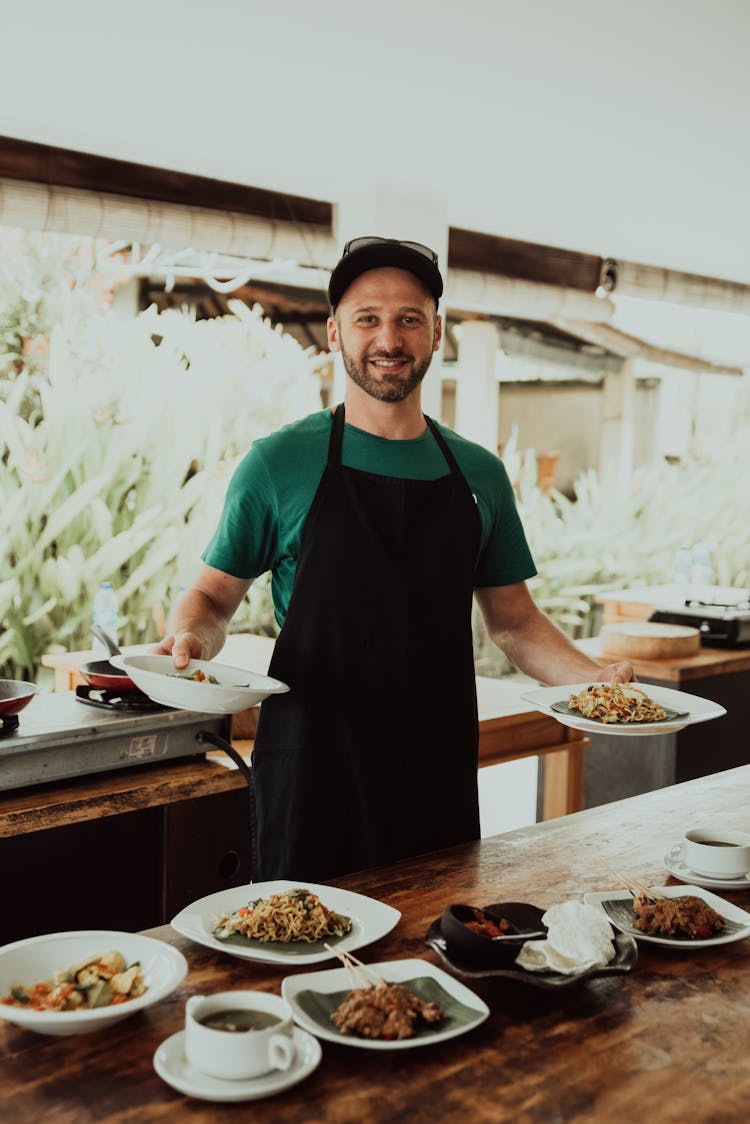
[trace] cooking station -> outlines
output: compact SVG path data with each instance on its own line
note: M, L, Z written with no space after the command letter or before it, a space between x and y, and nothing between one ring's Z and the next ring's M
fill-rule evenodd
M649 619L653 621L685 625L699 629L701 644L711 647L739 648L750 643L750 590L729 590L723 594L713 595L708 593L697 596L688 596L678 603L659 605L652 611Z
M75 692L38 694L11 725L6 717L0 733L0 791L101 773L116 769L189 757L205 753L206 745L198 740L198 735L207 733L228 739L231 733L231 722L228 717L173 710L155 704L138 692L128 697L79 685Z
M86 686L74 692L40 693L17 716L17 725L5 719L0 736L0 868L14 908L0 911L0 943L44 932L86 927L128 929L164 923L190 901L210 891L250 881L250 810L247 780L241 771L205 757L213 739L229 741L232 720L227 716L172 710L152 703L140 694L114 702Z

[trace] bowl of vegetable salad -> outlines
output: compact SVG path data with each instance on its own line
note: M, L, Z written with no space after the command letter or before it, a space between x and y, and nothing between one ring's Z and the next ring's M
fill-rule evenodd
M138 934L108 930L82 930L43 935L11 943L0 948L0 1017L38 1033L61 1036L92 1032L119 1021L165 998L180 985L187 972L187 962L179 951L162 941Z

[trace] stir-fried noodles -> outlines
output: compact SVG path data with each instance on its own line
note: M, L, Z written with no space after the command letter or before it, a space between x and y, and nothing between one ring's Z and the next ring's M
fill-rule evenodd
M579 711L587 719L599 720L605 723L624 723L661 721L667 717L666 710L652 699L642 690L630 684L597 683L578 693L570 695L568 704L571 709Z
M265 899L259 899L231 913L220 915L213 933L220 940L236 934L264 942L288 942L297 941L312 942L333 936L340 937L351 931L352 923L350 918L336 913L324 905L316 894L304 888L294 888Z

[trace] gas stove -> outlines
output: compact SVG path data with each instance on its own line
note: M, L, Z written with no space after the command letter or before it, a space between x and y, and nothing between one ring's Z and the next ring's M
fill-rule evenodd
M702 645L733 648L750 644L750 591L728 587L709 587L687 596L680 602L665 604L656 607L650 616L650 620L693 627L699 629Z
M0 791L12 789L204 754L207 747L197 739L199 734L212 734L229 741L231 737L231 716L207 714L164 708L140 695L140 703L134 696L118 695L121 704L100 697L113 692L92 693L98 697L83 697L73 692L40 693L18 714L18 724L5 729L0 737Z

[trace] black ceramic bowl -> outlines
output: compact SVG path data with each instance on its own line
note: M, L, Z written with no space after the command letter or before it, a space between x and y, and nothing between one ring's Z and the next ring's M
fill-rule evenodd
M508 902L477 907L461 903L452 903L446 907L441 917L440 928L449 951L477 968L492 967L514 962L524 942L530 939L540 939L547 931L541 920L544 910L527 903ZM467 922L475 921L475 910L479 910L486 918L498 922L504 919L510 924L501 938L493 938L469 928Z

